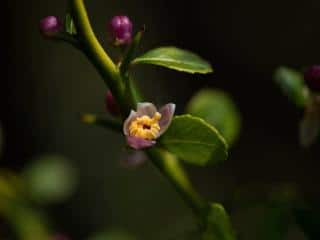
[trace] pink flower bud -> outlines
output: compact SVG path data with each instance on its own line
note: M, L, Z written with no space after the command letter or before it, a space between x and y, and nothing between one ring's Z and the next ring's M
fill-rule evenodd
M106 106L106 110L111 114L115 116L118 116L120 112L117 104L111 92L112 91L107 91L105 102Z
M133 27L132 23L128 17L126 16L114 16L111 20L108 25L109 33L110 31L111 38L115 45L126 45L131 43L132 39L132 33Z
M44 37L51 37L59 33L62 29L62 23L58 17L54 16L47 16L40 21L40 31Z

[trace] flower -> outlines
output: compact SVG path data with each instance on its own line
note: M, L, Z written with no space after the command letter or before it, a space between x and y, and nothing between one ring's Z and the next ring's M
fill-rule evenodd
M115 116L119 115L120 112L117 104L110 90L108 92L107 90L106 99L105 97L106 110L111 114Z
M315 91L320 91L320 65L314 65L310 67L305 71L304 78L307 85L310 89L310 90Z
M114 16L109 23L109 26L108 26L111 37L114 44L118 46L121 45L126 45L131 43L132 39L132 32L133 26L131 20L126 16Z
M58 17L54 16L47 16L40 21L40 32L41 32L43 36L50 37L55 35L61 31L62 29L62 23Z
M168 128L170 124L175 111L175 104L171 103L165 105L158 111L152 103L145 102L143 103L138 103L137 112L132 110L129 116L125 121L123 127L123 131L126 137L129 146L135 149L141 149L152 146L156 143L156 139L162 135Z

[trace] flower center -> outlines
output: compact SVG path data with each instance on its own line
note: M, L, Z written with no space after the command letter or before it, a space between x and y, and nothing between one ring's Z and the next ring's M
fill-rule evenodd
M156 112L152 118L146 115L139 117L132 121L129 127L129 132L130 136L138 137L143 139L152 140L158 137L160 129L159 122L161 115L159 112Z

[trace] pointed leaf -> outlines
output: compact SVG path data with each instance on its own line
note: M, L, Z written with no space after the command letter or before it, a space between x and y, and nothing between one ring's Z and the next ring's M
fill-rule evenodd
M202 240L236 240L235 235L228 215L222 205L215 203L211 203L209 211L207 217L207 228L202 237Z
M154 49L137 58L133 62L133 64L151 64L160 66L172 69L189 73L199 73L204 74L213 72L210 64L197 55L189 51L176 48L177 47L162 47L160 48Z
M170 152L174 154L179 158L193 164L203 166L209 164L214 164L222 161L227 158L227 144L223 138L214 127L203 120L203 119L189 115L182 115L174 118L168 130L160 139L161 144Z

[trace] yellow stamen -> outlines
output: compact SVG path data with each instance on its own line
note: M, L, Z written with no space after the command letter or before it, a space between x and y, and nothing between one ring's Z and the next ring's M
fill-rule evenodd
M150 117L146 115L139 117L132 121L129 127L129 132L130 136L133 136L149 140L153 140L153 139L157 138L160 130L159 121L162 115L158 112L156 112L154 116L151 119Z

